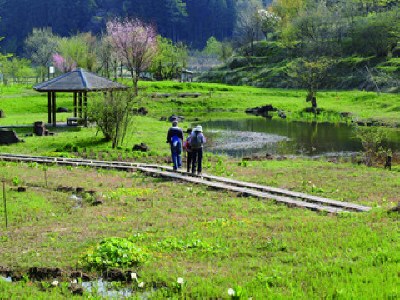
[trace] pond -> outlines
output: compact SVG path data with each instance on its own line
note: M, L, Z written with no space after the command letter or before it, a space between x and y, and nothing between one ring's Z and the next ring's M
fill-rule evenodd
M268 154L275 155L300 156L348 156L362 150L362 146L361 141L357 138L353 126L341 123L336 124L326 123L291 122L279 119L269 119L257 117L234 120L215 120L202 123L204 132L207 139L206 150L214 153L225 154L236 157L241 157L251 155L264 155ZM399 129L394 132L390 132L388 146L393 151L400 151L400 138Z

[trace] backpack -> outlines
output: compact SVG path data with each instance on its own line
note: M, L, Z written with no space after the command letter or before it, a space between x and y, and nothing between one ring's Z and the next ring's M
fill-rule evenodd
M173 149L180 149L181 145L181 142L179 137L175 135L171 137L171 145Z
M203 143L202 135L199 133L197 133L191 137L190 142L190 146L195 149L201 148L201 147Z

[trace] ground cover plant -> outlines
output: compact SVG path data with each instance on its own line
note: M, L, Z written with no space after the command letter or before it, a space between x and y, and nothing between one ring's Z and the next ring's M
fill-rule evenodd
M388 213L387 209L400 200L396 189L399 185L399 172L392 172L389 179L376 186L376 178L384 174L382 170L347 164L337 167L328 162L304 163L300 161L289 172L292 176L277 175L272 179L277 187L289 187L319 195L335 186L334 197L347 200L350 194L353 202L375 206L372 212L331 215L288 207L250 197L244 198L234 193L211 190L201 186L151 177L141 174L89 169L48 166L46 183L42 166L2 162L0 176L5 179L8 209L8 228L4 228L4 209L0 210L2 226L0 241L2 267L25 271L34 266L55 266L67 271L76 268L95 275L108 264L110 268L119 267L139 276L138 281L127 283L134 293L152 291L153 298L178 297L181 293L188 298L228 297L228 289L241 289L243 297L264 298L362 298L366 295L378 298L399 297L399 216L395 213ZM273 177L277 169L284 170L289 166L287 161L268 162L268 171L239 166L229 163L226 170L238 178ZM95 190L95 195L103 201L103 205L93 206L90 197L82 196L82 202L79 206L73 196L76 186L86 191ZM54 278L42 279L41 287L48 285L47 290L66 296L69 292L70 278L64 279L64 285L52 286ZM359 171L358 184L342 184L344 178ZM125 252L135 254L138 260L133 265L124 263ZM0 296L10 293L10 283L0 282ZM17 192L15 187L16 177L18 184L28 187L26 192ZM14 285L39 285L28 278ZM337 175L320 178L321 174L334 170ZM375 192L370 194L361 187L375 186ZM24 297L28 292L16 287L14 291ZM72 192L61 191L60 186L74 187ZM177 290L177 277L183 278L184 284ZM310 181L303 185L304 177ZM133 245L135 251L127 250ZM96 264L96 256L101 258Z
M388 211L399 203L400 171L395 162L391 172L380 167L368 167L343 160L329 161L325 159L237 159L206 153L204 164L206 173L248 181L371 206L372 212L333 215L292 208L238 194L214 190L205 187L148 176L144 174L47 165L0 162L0 177L5 183L8 225L6 229L4 206L0 206L0 271L5 275L11 272L22 280L10 283L0 279L0 298L17 297L43 299L70 297L75 293L73 271L83 272L96 283L97 278L119 269L125 276L123 283L114 285L113 290L128 288L132 298L145 296L153 299L176 298L251 298L256 299L297 298L301 299L340 298L382 298L395 299L400 297L399 214ZM340 116L340 112L350 112L356 121L374 121L389 126L399 125L397 96L362 92L321 92L320 105L326 112L317 116L306 113L305 91L240 87L212 84L150 83L142 81L136 105L148 108L148 115L134 115L132 125L122 146L114 150L95 127L50 128L57 135L41 137L26 135L32 128L14 128L26 142L0 147L0 152L56 156L81 157L104 160L120 160L169 164L169 150L164 140L170 123L164 120L174 113L186 117L179 125L185 128L204 121L221 118L246 118L245 108L271 104L287 112L288 120L351 122ZM34 121L47 120L47 97L23 87L2 87L1 106L7 117L0 119L0 125L32 125ZM32 268L61 268L62 276L34 278ZM59 105L71 108L72 95L60 94L57 99ZM150 147L148 152L132 151L132 145L144 142ZM201 97L180 97L180 93L201 93ZM86 290L79 297L96 297L95 287L91 296ZM169 97L159 97L158 93L169 93ZM18 192L18 187L26 187L26 192ZM399 128L389 128L395 135ZM68 114L56 119L65 120Z

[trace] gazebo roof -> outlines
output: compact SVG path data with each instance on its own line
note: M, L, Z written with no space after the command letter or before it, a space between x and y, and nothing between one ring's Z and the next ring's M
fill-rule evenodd
M75 70L61 75L57 77L47 81L38 84L33 87L36 91L41 92L84 92L91 91L114 90L123 90L129 88L122 84L112 81L108 79L87 71L81 68Z

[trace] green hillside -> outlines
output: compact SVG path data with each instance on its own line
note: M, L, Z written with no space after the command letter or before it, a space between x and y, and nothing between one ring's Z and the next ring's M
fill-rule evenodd
M258 87L289 88L296 88L303 87L297 81L290 77L291 68L295 62L303 59L296 50L283 47L279 42L273 41L263 41L253 44L254 55L250 56L244 56L238 55L234 56L225 64L211 70L201 75L197 81L224 83L234 85L246 85ZM340 57L332 58L332 62L327 75L319 84L319 89L357 89L371 91L398 92L400 89L398 83L398 79L400 76L400 57L390 57L360 56L354 55L352 56ZM245 48L239 52L246 52Z

